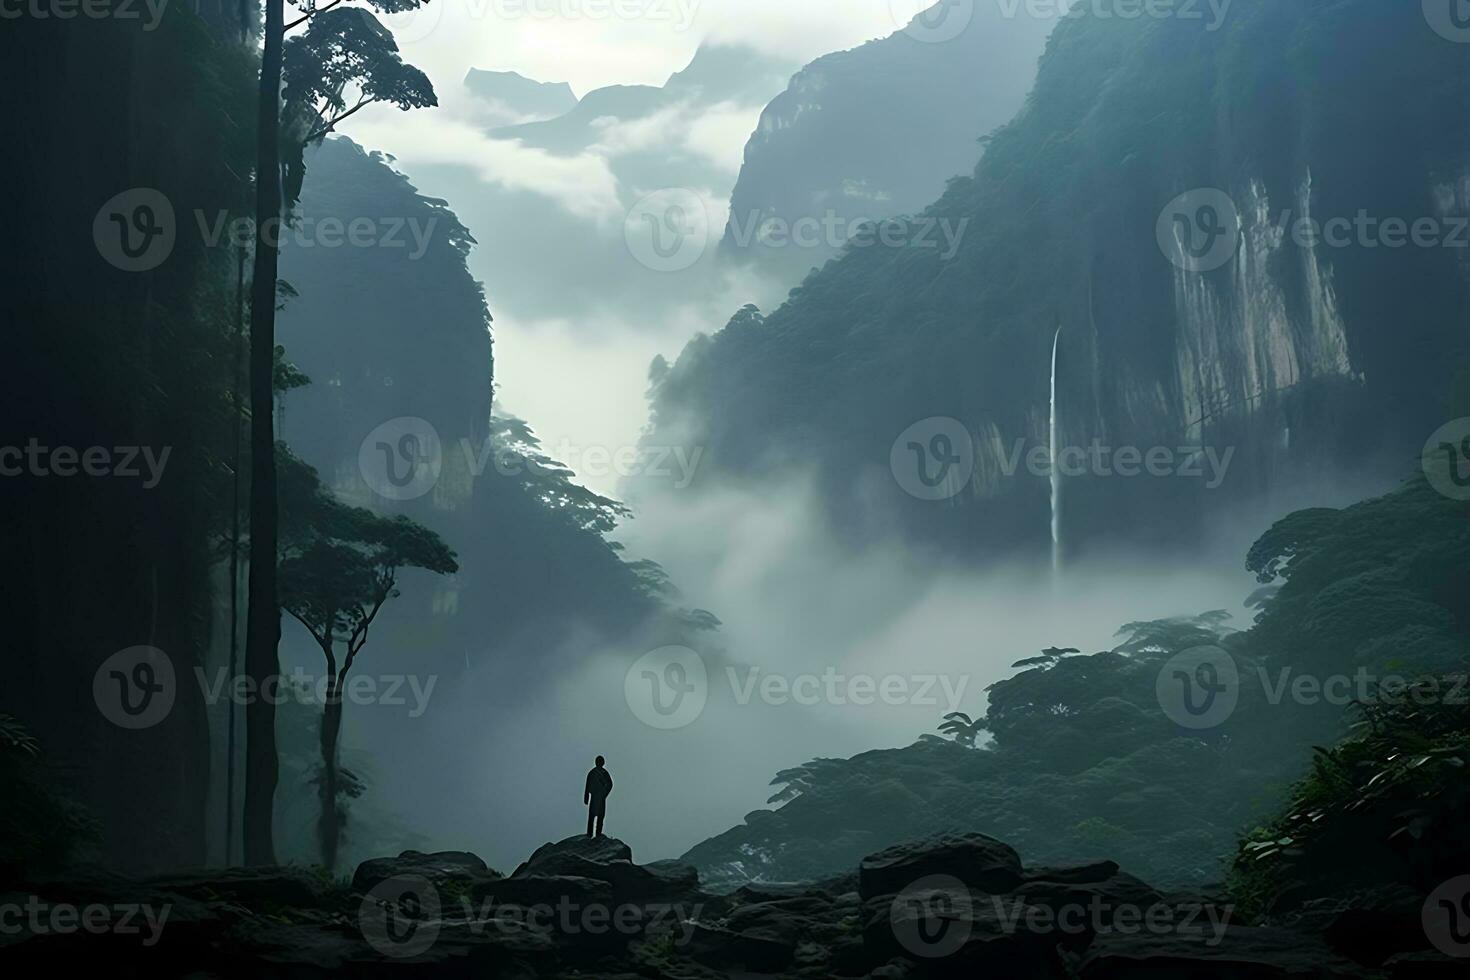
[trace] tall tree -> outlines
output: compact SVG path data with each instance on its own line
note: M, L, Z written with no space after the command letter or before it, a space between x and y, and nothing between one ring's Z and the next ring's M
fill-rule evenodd
M279 673L278 652L280 617L277 601L277 509L272 385L275 350L275 308L279 234L282 209L280 146L282 51L284 43L284 0L265 0L265 21L258 110L255 222L256 230L251 297L250 380L251 410L250 443L250 523L251 557L248 580L245 670L259 691ZM255 698L246 707L245 789L242 827L245 864L275 864L272 812L278 769L274 727L275 706L266 698Z
M458 571L455 555L436 534L402 515L390 519L343 503L322 486L315 471L283 448L281 454L283 527L281 581L283 608L305 627L322 651L327 678L320 732L321 768L318 783L321 804L318 830L324 867L335 869L345 819L338 800L356 794L357 779L339 769L339 744L343 712L342 695L349 673L368 638L369 629L387 600L398 595L397 578L401 568L416 567L443 575Z
M369 10L340 8L341 0L318 7L316 0L301 0L302 15L288 26L306 26L306 31L287 45L284 0L265 0L264 39L259 89L255 220L256 228L250 316L251 468L250 515L251 555L249 575L245 670L258 689L277 675L280 620L277 589L278 517L272 382L275 353L275 306L280 234L286 208L298 195L303 177L302 156L305 145L325 137L337 123L370 104L385 102L405 109L436 104L431 84L421 71L402 63L392 36ZM279 772L274 732L274 705L256 698L246 709L246 753L243 828L244 856L246 864L274 864L272 807ZM368 7L394 14L419 7L423 0L368 0ZM283 136L282 82L288 102L284 114L290 135Z

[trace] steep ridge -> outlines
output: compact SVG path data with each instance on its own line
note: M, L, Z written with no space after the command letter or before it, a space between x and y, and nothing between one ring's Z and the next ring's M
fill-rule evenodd
M296 234L286 235L281 277L292 286L278 323L286 358L311 380L282 397L280 437L344 499L385 514L404 514L433 530L458 554L459 573L439 579L405 578L401 595L372 626L384 663L443 677L434 714L419 722L404 712L384 711L358 733L380 757L437 752L435 738L451 739L456 710L484 714L515 703L604 646L624 642L637 649L688 641L716 622L710 614L676 609L671 585L657 565L626 558L606 534L627 514L622 506L575 484L569 470L543 452L529 425L498 410L493 402L491 322L482 290L465 265L474 240L445 202L424 197L385 159L344 138L331 138L311 155ZM386 778L439 780L458 794L461 777L454 771L382 764ZM283 632L283 661L319 662L292 623ZM332 223L360 234L329 240ZM371 832L364 828L353 847L372 846Z
M1470 204L1470 136L1446 123L1470 106L1470 48L1437 34L1416 6L1337 0L1285 4L1236 2L1218 31L1184 20L1069 15L1054 32L1025 112L995 135L973 177L956 182L898 241L856 248L812 276L767 318L747 308L718 334L691 342L654 394L654 439L705 446L704 481L815 467L837 520L863 533L897 524L966 552L983 542L1042 553L1049 546L1047 474L1024 455L1046 445L1049 357L1059 326L1058 425L1063 448L1165 448L1171 479L1117 478L1089 463L1063 479L1061 530L1069 549L1109 535L1160 546L1195 540L1206 517L1239 505L1256 525L1286 509L1274 501L1304 471L1330 472L1332 482L1387 486L1442 420L1443 396L1466 351L1467 262L1460 248ZM897 437L909 426L934 417L954 418L975 449L948 507L906 494ZM1438 248L1405 242L1404 230L1422 221ZM936 246L943 227L963 231L953 256ZM1180 228L1215 254L1180 252ZM1214 481L1201 447L1230 462ZM1319 242L1299 231L1303 217L1320 222Z
M958 5L949 16L968 15L948 30L925 30L923 18L887 37L822 57L804 67L766 108L745 149L744 164L731 198L731 218L720 245L725 255L753 261L795 284L809 269L831 259L855 222L918 212L941 194L948 179L971 172L981 152L980 137L1008 121L1019 109L1035 78L1035 63L1057 18L1006 14L1000 4ZM838 222L834 240L797 248L774 232L772 226L830 217ZM943 16L944 4L921 17Z

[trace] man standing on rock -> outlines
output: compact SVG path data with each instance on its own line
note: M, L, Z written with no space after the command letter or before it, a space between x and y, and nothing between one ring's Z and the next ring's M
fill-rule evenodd
M605 760L600 754L595 760L595 765L587 775L584 792L584 804L589 806L587 833L588 838L603 836L603 822L605 817L606 799L612 790L613 781L608 771L604 768Z

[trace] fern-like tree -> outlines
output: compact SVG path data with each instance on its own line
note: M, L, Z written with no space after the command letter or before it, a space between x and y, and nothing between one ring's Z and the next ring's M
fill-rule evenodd
M340 772L338 751L343 711L342 694L350 672L367 641L372 624L387 601L398 595L398 575L403 568L419 568L443 575L458 571L455 555L434 532L401 515L391 518L345 504L323 486L313 469L281 447L278 453L282 481L282 556L280 574L282 607L308 631L322 652L327 677L320 731L321 766L319 839L323 866L335 868L345 816L338 806L342 795L353 795L353 778Z
M365 8L342 4L344 0L292 0L301 14L287 23L284 0L265 0L257 116L255 235L250 310L250 548L245 656L246 673L260 686L278 674L280 611L277 575L279 513L272 392L280 228L302 185L304 146L323 138L342 120L374 102L407 109L438 104L426 75L400 59L396 43L372 12L397 13L418 8L425 0L367 0ZM247 864L274 864L272 813L278 770L274 732L274 705L258 698L246 708L246 754L244 816L244 855ZM287 41L287 32L300 28L303 33Z

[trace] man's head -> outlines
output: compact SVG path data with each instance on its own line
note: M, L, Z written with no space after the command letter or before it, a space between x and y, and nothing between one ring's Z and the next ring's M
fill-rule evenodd
M595 765L598 767L603 767L605 762L604 756L598 755L595 760Z

